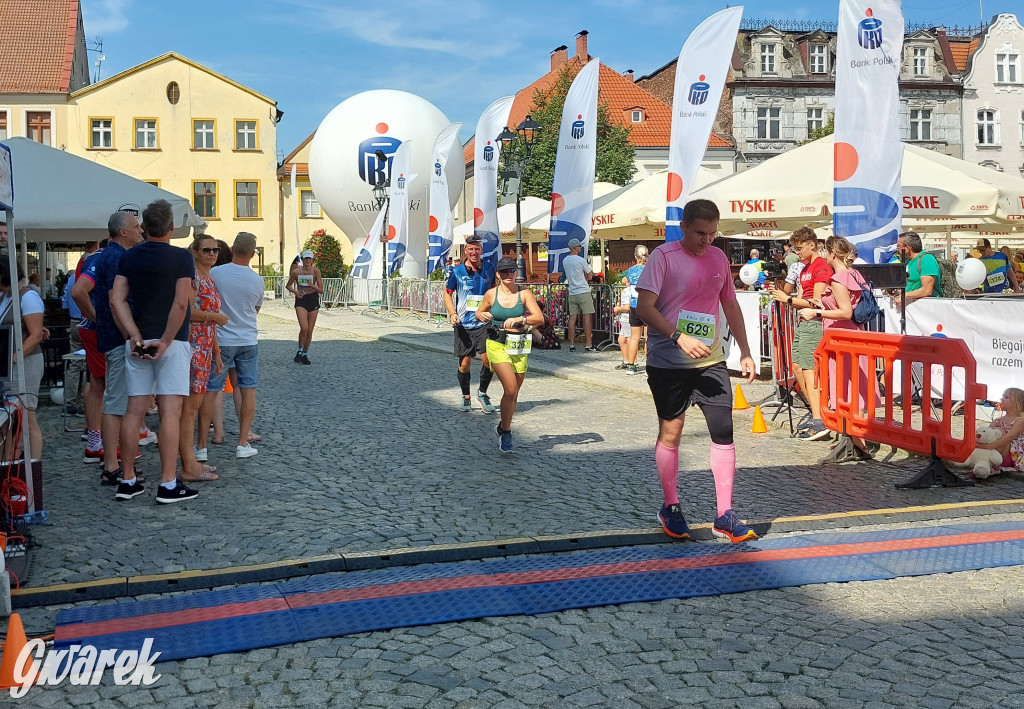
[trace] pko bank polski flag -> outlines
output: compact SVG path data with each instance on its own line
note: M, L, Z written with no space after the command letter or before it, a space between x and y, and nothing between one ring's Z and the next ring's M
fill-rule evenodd
M352 277L368 279L371 277L371 269L376 251L382 234L387 212L385 209L380 209L355 259L351 273ZM379 275L381 268L380 263L378 259L376 271Z
M446 127L437 137L434 144L432 169L429 192L428 223L428 262L427 275L445 264L453 242L453 225L451 205L445 169L451 155L461 152L461 146L458 140L458 133L463 123L453 123Z
M409 237L410 186L416 175L410 172L411 162L412 140L405 140L396 150L391 170L392 179L389 204L388 249L387 253L388 263L388 276L392 275L402 267L408 249Z
M682 237L680 225L683 211L705 153L734 51L743 10L741 5L718 12L705 20L689 36L681 49L676 66L670 143L666 213L666 241L679 241Z
M899 79L904 33L904 21L899 0L840 0L836 68L836 100L834 146L834 165L833 230L835 235L847 238L857 248L859 257L870 263L886 263L893 252L901 227L901 174L903 151L899 128Z
M501 246L497 212L497 187L500 144L497 139L507 125L514 97L510 96L499 99L487 107L478 121L474 141L474 236L481 238L484 263L488 265L492 273L500 256Z
M592 221L596 159L598 83L600 60L594 57L580 71L573 81L564 103L559 132L552 191L548 251L548 273L561 272L561 259L569 253L568 242L577 238L583 246L581 253L586 257Z

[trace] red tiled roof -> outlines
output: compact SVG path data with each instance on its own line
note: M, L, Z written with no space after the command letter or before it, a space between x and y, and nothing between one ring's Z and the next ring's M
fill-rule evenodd
M70 87L80 9L79 0L0 0L0 89L0 93L67 93Z
M610 121L630 129L630 143L638 147L664 147L670 144L671 118L671 107L659 98L631 80L601 63L599 74L599 103L607 104ZM548 91L556 84L562 67L551 71L517 93L510 112L509 125L515 126L522 122L533 107L535 91ZM641 106L645 112L643 123L632 123L626 109ZM472 164L474 157L474 141L470 140L465 147L464 153L467 164ZM713 147L731 147L732 143L715 135L708 144ZM582 65L576 56L567 62L574 72Z
M950 49L958 71L962 74L966 69L968 60L977 48L979 44L978 38L974 38L968 41L951 39L949 41Z
M315 130L286 156L282 162L278 172L279 180L290 178L292 163L294 157L312 140L315 135ZM297 176L308 176L308 163L300 162L295 163Z

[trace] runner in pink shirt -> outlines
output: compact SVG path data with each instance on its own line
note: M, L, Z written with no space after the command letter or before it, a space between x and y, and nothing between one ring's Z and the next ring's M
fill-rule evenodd
M736 297L728 259L721 250L710 245L718 233L719 209L709 200L692 200L684 207L681 221L682 239L659 246L651 255L638 283L638 315L648 325L649 335L646 371L659 419L659 433L654 452L665 501L657 517L667 535L679 539L689 538L689 529L679 503L677 486L678 470L678 449L688 407L694 404L700 406L711 436L710 461L716 487L717 509L712 533L735 543L758 538L732 511L732 492L735 473L731 386L722 343L726 322L741 350L741 370L749 382L754 379L755 365L749 351L743 319Z

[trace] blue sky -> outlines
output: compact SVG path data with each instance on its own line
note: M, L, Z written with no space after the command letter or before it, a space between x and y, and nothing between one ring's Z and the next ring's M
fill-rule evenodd
M510 3L487 0L350 1L346 0L82 0L87 40L103 39L102 79L172 50L276 100L285 115L278 129L278 150L287 154L319 125L322 118L340 101L365 90L386 88L410 91L435 104L450 120L464 122L463 139L468 138L483 108L498 97L513 94L549 70L551 49L566 43L572 56L577 31L589 30L589 53L617 71L634 70L639 78L676 57L688 33L708 15L724 7L724 3L701 0L514 0ZM903 5L906 21L952 26L978 25L983 10L986 20L1016 3L972 0L907 0ZM836 20L838 0L780 2L770 0L746 3L745 18ZM91 65L99 52L89 52Z

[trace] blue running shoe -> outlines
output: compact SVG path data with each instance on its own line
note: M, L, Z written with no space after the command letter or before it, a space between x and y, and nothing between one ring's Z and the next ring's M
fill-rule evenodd
M472 411L471 397L465 395L462 399L460 410L463 412L468 412Z
M667 535L677 539L687 539L690 537L689 528L678 504L663 506L659 512L657 517Z
M480 404L482 409L485 414L493 414L496 408L492 405L488 395L483 392L478 392L477 399Z
M498 423L495 430L499 440L499 448L502 453L513 453L515 449L511 431L503 431Z
M731 509L726 511L723 515L715 519L712 530L714 536L721 538L727 538L733 543L738 543L757 539L758 537L754 530L743 524Z

